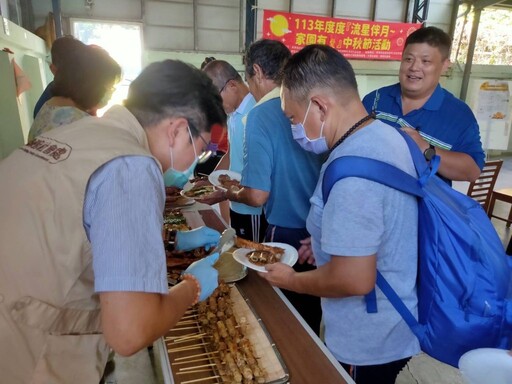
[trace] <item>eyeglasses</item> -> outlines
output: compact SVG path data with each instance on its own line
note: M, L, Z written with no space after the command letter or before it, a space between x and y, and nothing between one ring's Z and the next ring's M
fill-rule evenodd
M211 157L213 153L212 151L208 149L209 145L209 143L203 138L201 134L198 134L199 138L202 140L205 145L205 146L207 149L202 151L199 155L198 158L198 162L199 164L203 164L205 162ZM193 142L194 147L195 149L195 145Z
M228 79L224 84L222 88L220 88L219 93L220 94L222 93L227 85L230 81L235 80L234 78L230 78L232 79Z
M201 164L205 162L213 155L212 151L208 149L209 145L209 144L202 136L199 132L190 122L188 122L189 128L188 126L190 136L192 140L192 144L194 148L195 153L197 154L197 151L195 145L194 139L191 133L191 128L189 127L193 127L194 131L198 132L199 137L203 142L206 148L206 150L204 150L199 154L198 159L198 163Z

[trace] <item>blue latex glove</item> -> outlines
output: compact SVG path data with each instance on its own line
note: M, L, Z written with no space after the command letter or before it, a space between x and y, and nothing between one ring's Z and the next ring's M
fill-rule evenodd
M192 275L196 278L200 285L201 293L200 291L199 301L203 301L208 298L217 287L218 285L218 271L212 265L217 261L219 257L219 253L215 252L207 257L197 261L191 264L183 273Z
M176 234L176 244L175 249L180 250L187 251L204 246L206 250L208 250L213 247L217 245L221 236L219 232L206 226L202 226L193 230L187 231L178 231Z

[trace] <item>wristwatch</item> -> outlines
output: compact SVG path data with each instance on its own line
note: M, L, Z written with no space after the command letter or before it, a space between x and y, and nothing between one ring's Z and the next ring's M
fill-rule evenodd
M174 251L176 244L176 237L177 231L175 230L166 230L164 237L165 243L165 249L170 252Z
M427 161L431 161L432 159L436 154L436 150L434 145L430 144L429 146L423 153L424 156Z

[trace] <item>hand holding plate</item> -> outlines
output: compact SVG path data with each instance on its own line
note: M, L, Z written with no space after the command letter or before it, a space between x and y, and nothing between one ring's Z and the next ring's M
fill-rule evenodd
M279 262L276 263L265 265L266 272L258 272L259 276L260 276L266 280L272 285L281 288L293 290L292 287L293 278L296 273L293 268L283 263Z

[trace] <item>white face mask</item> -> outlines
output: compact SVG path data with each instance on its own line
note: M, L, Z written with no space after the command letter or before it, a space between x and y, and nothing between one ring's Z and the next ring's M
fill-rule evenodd
M170 152L171 163L171 167L163 174L165 186L173 186L181 188L187 183L191 175L192 175L199 160L192 135L189 127L187 125L188 132L191 139L194 152L195 158L192 164L184 171L179 171L174 168L173 153L172 148L169 148Z
M302 123L294 124L291 125L292 131L292 135L296 142L305 150L316 154L320 154L328 151L329 149L324 136L322 136L325 122L322 122L320 133L320 137L312 140L307 137L305 130L304 124L307 118L311 105L311 100L310 100Z

